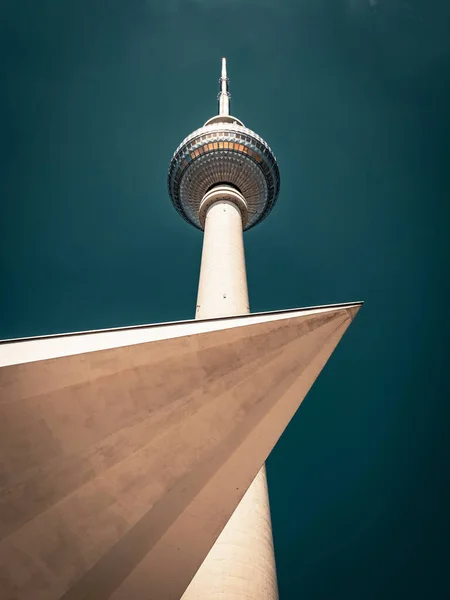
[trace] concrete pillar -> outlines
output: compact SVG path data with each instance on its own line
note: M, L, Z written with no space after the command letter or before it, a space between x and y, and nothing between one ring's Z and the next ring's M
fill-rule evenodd
M196 312L197 319L236 315L249 313L249 304L243 240L242 215L239 207L233 202L227 199L221 199L211 204L207 211L206 216L198 293Z
M181 600L277 600L278 594L268 493L265 465L263 466L241 501L184 594ZM204 237L196 315L197 319L248 313L249 307L243 239L243 222L246 218L246 203L238 192L227 186L219 186L206 195L200 208L201 220L204 224Z

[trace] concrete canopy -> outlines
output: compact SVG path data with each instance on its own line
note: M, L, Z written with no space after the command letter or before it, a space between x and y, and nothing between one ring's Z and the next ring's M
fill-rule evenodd
M178 600L354 317L361 303L351 304L71 335L4 343L0 345L0 595L1 599L134 599Z

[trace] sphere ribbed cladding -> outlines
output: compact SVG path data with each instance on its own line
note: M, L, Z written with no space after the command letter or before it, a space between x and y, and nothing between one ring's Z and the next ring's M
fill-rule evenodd
M170 165L168 177L168 187L170 196L177 211L184 219L199 229L203 229L199 214L200 205L205 194L215 185L224 184L233 186L244 196L248 209L248 218L244 228L249 229L264 219L269 213L275 204L279 193L280 179L279 171L275 156L266 142L254 132L244 126L242 122L228 114L229 104L229 94L226 88L228 80L223 80L223 90L219 95L220 114L208 120L203 127L195 131L182 142L175 152Z

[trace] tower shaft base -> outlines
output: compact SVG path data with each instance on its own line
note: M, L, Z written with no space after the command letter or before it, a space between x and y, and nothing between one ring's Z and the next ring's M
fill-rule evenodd
M263 466L244 496L184 594L181 600L243 600L278 600L278 593L268 492L265 466Z

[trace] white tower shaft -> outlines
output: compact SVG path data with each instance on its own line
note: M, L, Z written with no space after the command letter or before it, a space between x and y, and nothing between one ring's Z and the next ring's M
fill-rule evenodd
M263 466L236 509L184 594L181 600L277 600L278 594L269 503L265 466ZM236 194L230 193L229 199L221 199L210 205L206 212L204 236L196 315L197 319L217 317L249 313L249 308L243 237L243 224L241 210L233 200Z
M209 207L206 217L196 311L196 318L210 318L249 313L249 306L242 227L242 216L239 208L231 200L219 200Z

